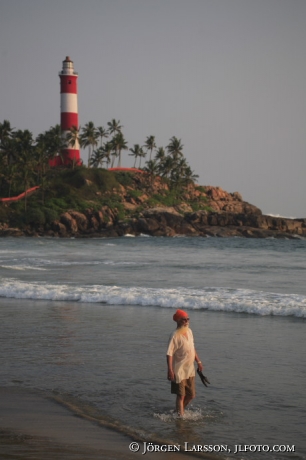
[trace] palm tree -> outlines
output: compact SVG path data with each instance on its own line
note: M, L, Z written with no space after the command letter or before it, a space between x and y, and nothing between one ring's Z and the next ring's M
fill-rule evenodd
M118 155L117 148L115 144L112 139L110 142L111 146L111 153L112 159L111 164L111 168L115 167L114 166L115 159Z
M177 139L174 135L170 140L170 142L166 148L167 148L169 154L176 160L179 158L183 157L183 151L182 153L183 147L183 146L180 139Z
M45 131L44 135L44 139L46 150L46 155L49 160L53 159L56 155L61 153L61 152L65 147L65 141L62 136L61 128L59 124L58 124L49 128L49 130ZM79 143L79 139L74 139L76 134L73 134L73 140L75 146ZM79 131L77 128L77 135ZM73 133L73 128L71 132Z
M188 167L185 169L183 181L186 183L186 184L188 188L188 185L193 183L200 177L194 173L195 172L191 170L190 166L186 166Z
M11 196L11 192L12 186L16 180L18 176L18 168L16 163L8 164L5 170L5 179L9 186L8 195L9 198Z
M164 161L165 157L165 151L163 147L159 147L156 152L155 159L160 162Z
M169 155L167 155L159 164L159 171L161 176L167 178L168 178L174 166L175 162L173 158Z
M67 133L66 136L66 141L63 147L64 148L70 147L70 146L76 150L77 149L78 149L81 144L80 127L73 125ZM70 163L71 164L73 170L76 164L75 157L74 158ZM61 154L62 149L59 150L63 162L63 158Z
M121 151L123 150L127 150L128 148L128 146L126 141L124 138L123 134L120 132L118 132L113 138L111 142L113 143L113 146L116 152L116 156L118 156L118 167L121 167Z
M36 143L34 153L37 164L36 170L37 174L37 181L39 185L40 183L40 188L42 192L42 201L44 204L44 199L46 186L47 182L47 172L49 165L49 159L53 158L57 152L53 150L54 147L53 144L54 141L50 133L46 132L45 133L39 134L36 139ZM51 151L48 149L53 149Z
M108 137L108 133L106 129L102 126L97 128L97 132L100 138L100 147L102 147L102 144L103 138L107 138Z
M37 136L36 140L35 151L34 150L36 160L37 162L37 167L38 183L40 183L45 175L46 167L45 162L46 156L45 158L46 150L46 138L45 134L42 133Z
M139 161L139 169L141 169L141 158L145 158L146 154L146 153L143 149L142 147L141 147L138 154L140 160Z
M105 155L103 147L99 147L98 149L93 151L93 154L90 161L90 165L97 168L102 164L103 167L103 161L105 157Z
M66 135L66 140L67 146L70 146L75 149L78 147L81 142L80 133L80 127L78 127L74 125L74 126L71 127Z
M14 128L11 128L10 122L8 120L4 120L3 123L0 123L0 143L2 144L3 141L9 138L11 138Z
M147 138L144 146L146 147L147 151L150 151L150 155L149 160L151 160L151 155L154 148L156 148L155 137L156 136L150 135L152 136L148 136Z
M146 162L146 166L143 169L148 175L150 179L151 186L152 186L154 178L158 174L159 168L158 164L156 159L152 160L150 160Z
M107 168L109 167L109 163L111 162L110 156L111 158L111 153L113 149L113 147L112 142L106 142L103 147L104 157L106 160Z
M187 163L186 158L182 158L177 161L175 161L174 166L170 174L170 177L173 187L177 189L178 190L182 184L186 184L190 183L191 177L195 178L199 176L194 175Z
M120 125L120 120L118 120L112 119L111 121L106 124L109 126L108 131L111 134L116 134L120 133L123 126Z
M95 128L94 124L91 120L82 128L81 141L81 145L84 147L88 147L88 168L90 165L90 161L93 149L97 146L98 142L97 139L99 135Z
M135 158L134 167L135 169L137 157L141 155L138 154L141 152L141 148L139 144L134 144L134 147L129 149L132 153L128 155L136 157Z
M12 128L9 121L4 119L3 123L0 123L0 152L4 162L9 165L13 160L13 152L11 148L12 144L11 141L14 129L15 128Z
M34 145L33 136L31 132L27 130L18 130L14 135L14 147L16 151L16 156L18 167L18 171L21 179L25 193L29 187L33 177L37 162L34 155ZM27 207L27 197L26 192L25 195L25 212Z

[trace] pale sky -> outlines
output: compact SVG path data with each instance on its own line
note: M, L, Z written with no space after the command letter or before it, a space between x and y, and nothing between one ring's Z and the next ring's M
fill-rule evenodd
M81 126L92 120L96 126L105 126L112 118L119 119L124 127L123 132L130 148L136 143L143 144L147 136L155 135L158 146L166 146L172 136L179 137L184 145L184 154L191 167L199 176L198 184L219 186L230 192L239 191L245 200L259 207L263 212L290 217L306 217L306 128L306 0L5 0L0 0L0 122L7 118L16 129L29 129L35 136L60 122L59 72L66 55L70 56L79 75L79 119ZM123 151L123 166L132 166L133 158ZM86 161L87 151L81 154Z

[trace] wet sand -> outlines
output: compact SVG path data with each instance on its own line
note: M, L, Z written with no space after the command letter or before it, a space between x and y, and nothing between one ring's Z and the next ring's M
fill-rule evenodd
M130 460L142 457L151 460L172 460L180 458L191 458L196 456L177 452L155 452L143 454L143 443L139 441L140 449L137 453L130 452L129 445L133 441L130 437L78 416L60 404L33 391L11 387L9 388L0 388L0 443L1 459L6 460L18 459L23 460L37 459L52 460L58 459L67 460L125 459Z

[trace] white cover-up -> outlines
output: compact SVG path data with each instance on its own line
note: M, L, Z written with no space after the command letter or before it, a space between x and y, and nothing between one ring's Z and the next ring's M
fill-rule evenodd
M195 351L193 334L190 328L186 328L187 337L184 336L179 329L175 330L171 335L169 341L168 347L167 354L168 355L173 357L173 370L175 375L175 379L176 383L180 383L183 380L195 376L195 369L194 365L195 357Z

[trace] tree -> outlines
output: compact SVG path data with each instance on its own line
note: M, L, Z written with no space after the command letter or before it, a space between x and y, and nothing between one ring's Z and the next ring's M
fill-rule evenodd
M155 159L160 162L164 161L166 154L165 156L165 151L163 147L159 147L156 152Z
M128 146L126 141L124 138L123 134L120 132L118 132L113 138L111 142L112 142L114 149L116 153L116 156L118 156L118 167L121 167L121 151L123 150L127 150L128 148Z
M48 164L47 147L47 137L44 133L37 135L36 142L34 153L37 164L36 173L37 171L37 183L41 184L43 192L42 194L44 203L44 192L46 180L46 173Z
M66 135L66 146L70 146L75 149L78 147L81 142L80 133L80 127L73 125L69 130L67 134Z
M57 154L61 154L61 151L65 148L66 144L63 138L60 125L58 124L49 128L49 130L45 131L44 135L44 139L46 150L46 157L50 160L54 158ZM75 140L75 134L73 134L73 140L75 147L79 142L78 136ZM76 128L78 135L79 130ZM73 133L73 129L72 132Z
M56 155L60 153L63 148L67 147L62 137L60 125L55 125L54 127L50 127L50 129L38 135L36 139L36 152L40 160L41 165L43 163L46 168L49 166L49 160L53 159Z
M143 150L142 146L139 151L139 155L138 153L139 159L139 169L141 169L141 158L145 158L146 154L147 153Z
M191 170L190 166L187 166L186 170L185 168L184 179L183 177L184 182L187 186L195 182L199 177L198 175L194 173L195 172Z
M113 142L113 138L110 142L111 146L111 157L112 155L111 168L115 167L114 166L115 158L118 156L117 147L115 143Z
M100 138L100 147L102 147L103 138L107 138L108 137L108 133L106 129L105 128L101 126L102 127L98 127L97 130L98 135Z
M150 160L146 162L146 166L142 169L148 174L150 180L151 186L153 183L153 181L159 171L159 167L156 159L152 160Z
M104 152L103 147L99 147L98 149L93 151L93 154L90 160L90 166L92 166L98 168L100 165L101 163L103 166L103 161L105 157L105 153Z
M109 167L109 163L111 162L110 156L111 158L111 153L113 149L113 147L112 142L106 142L103 147L104 157L106 160L107 168Z
M4 173L3 175L5 179L5 181L8 185L9 186L8 193L8 197L12 196L11 195L11 190L14 183L15 183L18 176L18 171L16 162L11 164L7 165L4 171Z
M13 155L11 139L13 134L14 128L12 128L9 121L4 119L3 123L0 123L0 151L2 159L2 161L8 164L12 163L13 159Z
M173 168L175 163L173 159L170 155L168 155L164 157L164 158L159 164L159 171L161 176L165 178L168 178Z
M123 126L120 125L120 120L118 120L112 119L111 121L107 123L108 127L108 132L111 134L115 134L113 135L120 133L123 127Z
M134 165L134 167L135 169L137 157L141 156L142 152L143 153L142 149L139 144L134 144L134 147L129 149L132 153L128 155L136 157L135 158Z
M156 136L150 135L152 136L148 136L145 143L145 146L148 152L149 150L150 152L149 160L151 160L151 155L154 148L156 148L155 137Z
M170 174L170 179L174 187L178 188L181 183L182 183L185 173L186 167L187 169L187 164L185 158L182 158L178 160L174 160L173 165L173 167Z
M183 147L183 146L180 139L179 139L174 136L170 139L170 141L167 147L168 153L176 160L179 158L183 157L183 151L182 153Z
M31 132L27 130L18 130L14 135L14 148L16 152L16 160L18 167L18 173L23 184L24 193L30 186L33 178L37 163L34 153L34 145L33 136ZM27 195L25 192L24 204L25 204L24 208L26 212L27 206Z
M93 149L97 146L98 142L97 140L99 136L99 134L96 130L93 121L89 121L82 129L81 138L81 145L84 147L88 147L88 168L90 165L90 161Z

